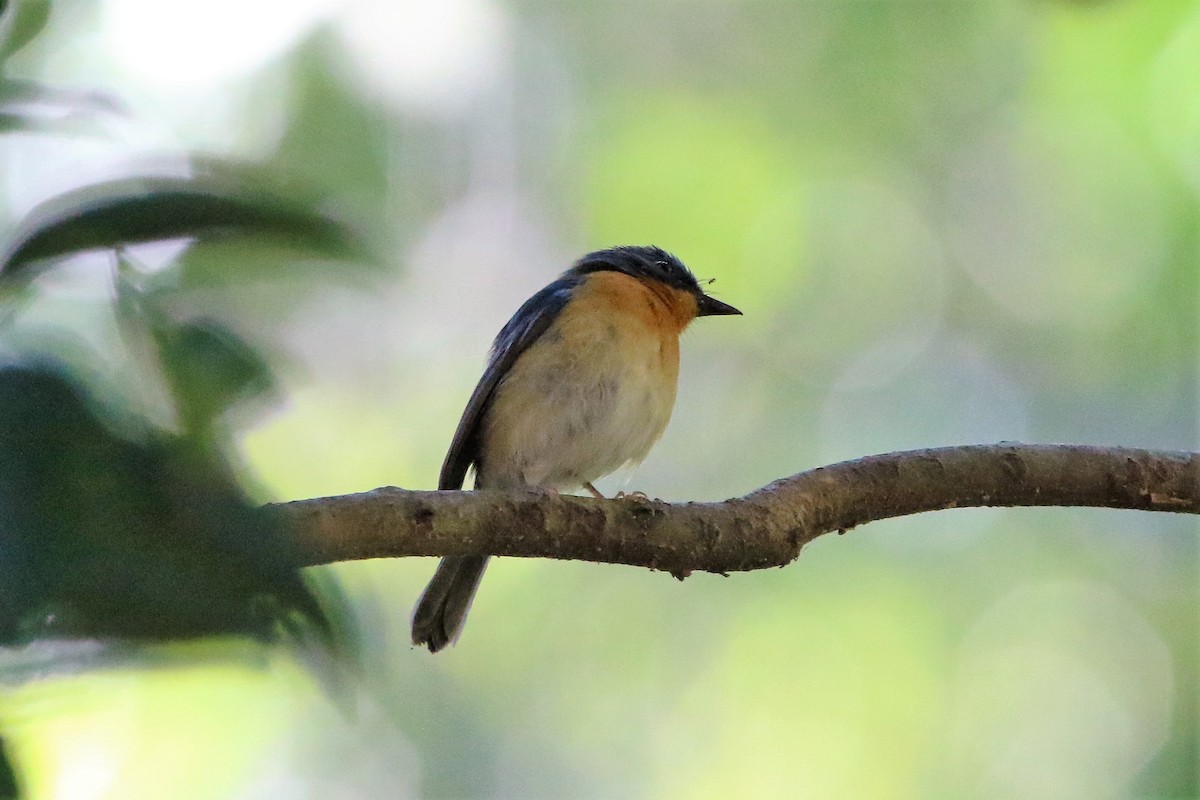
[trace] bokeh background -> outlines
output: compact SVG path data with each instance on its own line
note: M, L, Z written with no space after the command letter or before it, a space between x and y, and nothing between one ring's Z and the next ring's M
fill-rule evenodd
M11 225L42 199L153 158L166 165L194 153L248 160L310 192L366 236L382 264L342 269L229 246L139 248L146 264L176 263L191 302L235 326L271 355L287 386L280 405L243 426L238 446L258 500L294 499L395 485L429 489L492 337L516 307L584 251L614 244L656 243L674 251L745 317L699 321L686 336L678 406L665 437L642 466L600 484L674 500L724 499L821 463L898 449L1007 440L1200 449L1200 7L1192 0L1042 0L648 3L336 0L165 3L154 0L62 0L41 37L7 63L8 73L117 99L123 107L64 135L19 130L0 137L0 216ZM460 644L437 657L408 646L408 611L435 564L424 558L347 564L332 569L352 598L363 641L362 685L352 714L283 652L229 643L182 667L102 670L27 684L6 694L0 716L35 798L754 797L861 798L1180 798L1200 795L1197 522L1129 511L959 510L884 522L816 541L787 569L680 581L636 568L506 559L492 565ZM121 364L105 278L82 261L45 279L33 319L70 328ZM260 266L229 275L230 255Z

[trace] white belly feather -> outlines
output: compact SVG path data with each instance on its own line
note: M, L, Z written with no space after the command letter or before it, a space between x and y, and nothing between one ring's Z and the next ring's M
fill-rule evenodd
M610 320L568 331L553 328L518 359L508 375L498 387L483 427L485 460L480 469L482 487L528 485L571 489L602 477L631 462L640 462L665 430L673 408L677 381L677 338L670 342L637 326L615 326Z

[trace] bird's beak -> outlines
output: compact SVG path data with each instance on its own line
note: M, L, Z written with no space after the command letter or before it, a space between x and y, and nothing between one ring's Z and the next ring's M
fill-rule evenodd
M741 311L734 307L705 294L697 295L698 312L696 316L729 315L742 315Z

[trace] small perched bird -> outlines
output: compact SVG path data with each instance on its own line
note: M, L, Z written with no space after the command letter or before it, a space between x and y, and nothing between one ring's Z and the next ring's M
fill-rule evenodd
M462 415L440 473L439 490L461 489L468 469L474 467L476 488L499 489L534 487L553 490L583 488L600 498L592 482L629 463L639 463L663 433L674 406L678 378L680 333L698 316L741 314L739 310L704 293L695 277L676 257L656 246L623 246L590 253L524 303L497 335L483 374ZM412 642L436 652L457 639L488 560L487 556L444 557L418 603L412 621Z

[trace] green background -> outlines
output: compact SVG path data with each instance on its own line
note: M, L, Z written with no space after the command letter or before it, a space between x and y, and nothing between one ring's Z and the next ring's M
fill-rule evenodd
M127 111L65 135L21 131L0 137L0 214L11 224L39 200L75 185L190 152L260 161L359 229L382 257L382 268L337 271L264 248L216 244L186 251L176 278L182 302L228 321L272 356L286 384L280 404L243 424L239 448L259 500L297 499L394 485L429 489L493 335L520 303L588 249L654 242L675 252L745 317L699 320L685 336L678 402L670 428L644 465L598 484L674 500L724 499L822 463L898 449L1011 440L1200 450L1200 215L1200 9L1193 1L663 2L230 3L73 2L55 3L48 30L7 64L8 73L120 97ZM514 797L1179 798L1200 795L1197 528L1194 519L1114 510L957 510L878 523L816 541L787 569L686 579L624 567L508 559L492 564L460 643L436 657L408 646L408 615L434 560L373 561L332 568L352 597L363 638L362 687L348 714L287 653L236 642L206 643L168 669L103 669L23 684L0 700L0 720L36 798ZM126 366L104 277L83 260L45 277L30 321L85 334L115 372ZM139 248L147 264L169 263L179 247ZM137 399L155 389L137 384L107 387Z

